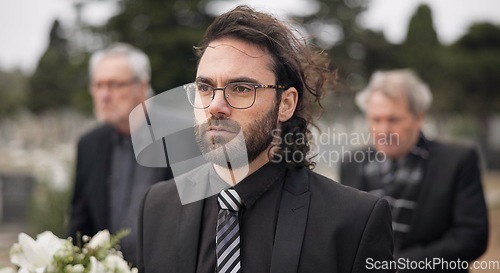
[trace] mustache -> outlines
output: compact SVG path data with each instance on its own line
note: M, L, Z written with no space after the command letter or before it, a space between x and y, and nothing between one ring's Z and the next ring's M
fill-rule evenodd
M211 116L207 121L200 124L196 124L195 127L199 132L206 132L210 130L210 129L214 129L227 131L235 133L239 133L241 129L241 127L238 122L228 119L221 117Z

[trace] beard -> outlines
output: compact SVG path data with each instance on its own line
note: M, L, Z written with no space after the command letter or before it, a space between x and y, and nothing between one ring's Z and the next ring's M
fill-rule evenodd
M206 160L220 166L229 168L229 169L242 167L252 162L264 151L269 147L273 139L272 131L277 128L278 106L276 105L259 119L249 124L248 128L245 130L240 126L238 122L228 119L223 116L211 116L207 122L195 125L195 134L196 140L201 152ZM211 126L221 128L225 131L232 133L228 137L210 135L209 130Z

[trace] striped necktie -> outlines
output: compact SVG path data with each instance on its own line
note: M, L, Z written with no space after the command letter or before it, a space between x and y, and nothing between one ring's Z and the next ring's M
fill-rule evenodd
M241 272L240 251L240 244L239 227L238 212L241 206L241 199L237 192L234 189L230 188L219 193L218 197L219 211L217 224L216 245L217 265L216 272L221 273L236 273Z

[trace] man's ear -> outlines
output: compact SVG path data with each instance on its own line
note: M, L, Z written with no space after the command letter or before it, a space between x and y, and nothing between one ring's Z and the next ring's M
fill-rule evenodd
M290 87L290 88L283 92L281 96L281 101L280 101L278 118L279 122L284 122L288 120L292 117L297 105L298 101L298 94L297 90L293 87Z
M422 113L418 114L415 118L416 124L421 130L426 116L426 114L425 113Z
M149 81L145 80L142 80L139 82L140 86L139 90L140 92L140 97L142 101L145 101L147 98L149 86Z

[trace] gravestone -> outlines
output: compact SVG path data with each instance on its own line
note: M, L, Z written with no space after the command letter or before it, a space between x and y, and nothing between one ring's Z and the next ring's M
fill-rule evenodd
M28 175L17 175L0 175L0 223L26 223L28 211L30 205L35 181L33 177Z

